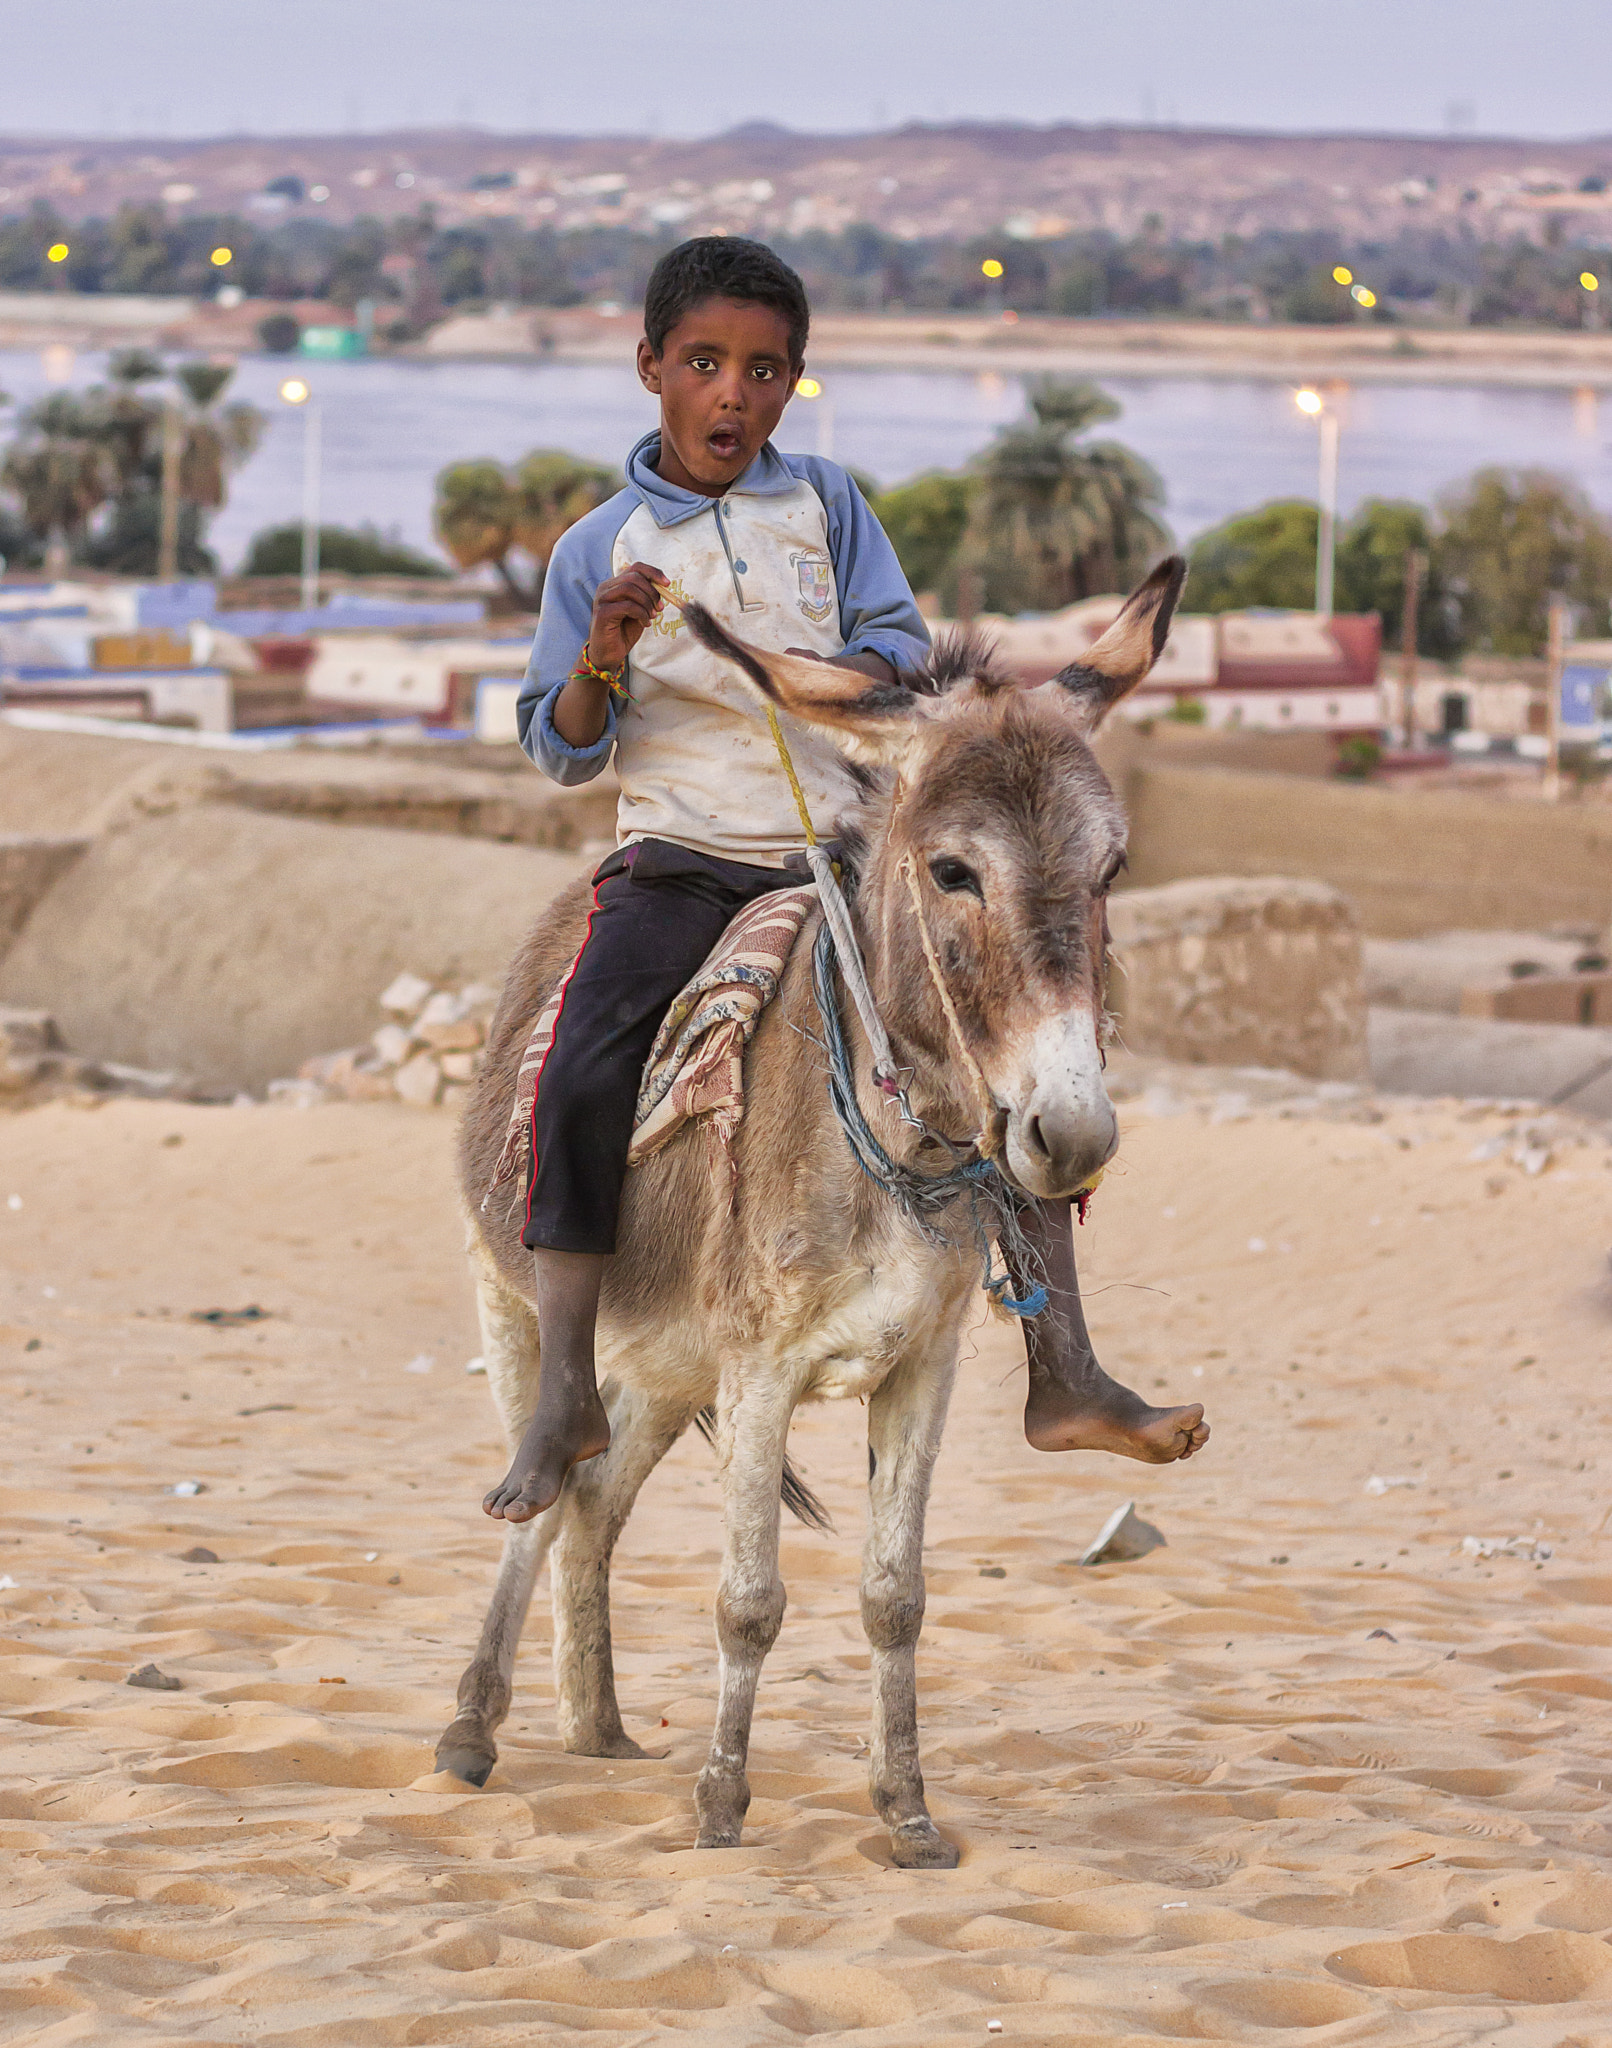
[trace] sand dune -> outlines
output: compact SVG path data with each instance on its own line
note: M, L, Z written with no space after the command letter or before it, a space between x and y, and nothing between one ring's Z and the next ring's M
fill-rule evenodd
M512 2043L581 2033L604 2048L682 2034L717 2048L814 2038L863 2044L1005 2041L1468 2043L1503 2034L1517 2048L1612 2040L1612 1537L1599 1529L1607 1506L1612 1152L1566 1146L1542 1174L1474 1153L1505 1119L1410 1106L1374 1123L1205 1106L1126 1113L1127 1144L1082 1240L1094 1330L1116 1370L1209 1401L1216 1434L1205 1457L1172 1471L1032 1454L1017 1429L1022 1377L1013 1332L984 1328L964 1373L935 1490L921 1677L925 1771L937 1820L964 1848L955 1873L896 1873L864 1790L867 1652L855 1609L862 1454L855 1406L806 1414L795 1447L838 1532L785 1534L790 1608L757 1711L746 1847L697 1853L690 1796L715 1701L710 1612L719 1544L718 1486L703 1444L681 1444L649 1486L618 1557L615 1640L628 1731L664 1756L638 1765L566 1757L551 1732L546 1612L535 1612L499 1768L482 1794L428 1774L490 1583L498 1539L476 1504L500 1465L457 1246L446 1118L390 1106L219 1110L121 1101L93 1111L57 1103L1 1123L0 1292L0 1376L12 1455L0 1537L0 1693L8 1731L0 1808L0 2040L34 2043L270 2043L289 2048ZM1170 1540L1142 1561L1081 1571L1071 1561L1111 1507L1132 1493ZM1464 1535L1542 1538L1549 1560L1463 1555ZM131 1690L124 1675L154 1660L181 1691ZM268 1315L228 1325L190 1315L252 1305Z

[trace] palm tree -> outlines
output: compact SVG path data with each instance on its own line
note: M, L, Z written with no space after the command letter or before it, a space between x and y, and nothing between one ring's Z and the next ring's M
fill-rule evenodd
M58 391L23 413L20 433L0 464L0 481L17 496L26 528L44 540L44 565L47 573L59 576L66 570L71 543L82 537L93 515L116 491L119 473L100 420L91 406L75 394Z
M174 375L187 403L182 406L178 483L180 500L208 509L217 509L226 502L228 474L244 462L258 446L265 425L263 413L243 401L219 408L215 405L234 376L233 364L188 363L179 366Z
M1030 385L1031 420L1004 429L976 466L979 482L959 549L946 583L952 599L963 576L971 577L981 608L1004 612L1059 609L1085 597L1130 589L1171 539L1159 515L1165 494L1162 480L1149 464L1119 442L1083 439L1094 425L1118 417L1121 407L1094 385L1047 378Z
M537 450L525 457L511 473L493 459L465 461L447 467L438 475L434 516L436 532L446 550L463 571L487 564L495 568L514 600L525 610L538 608L548 561L556 542L575 521L609 497L617 486L613 472L562 451ZM529 586L519 579L509 557L516 547L531 557L536 570Z

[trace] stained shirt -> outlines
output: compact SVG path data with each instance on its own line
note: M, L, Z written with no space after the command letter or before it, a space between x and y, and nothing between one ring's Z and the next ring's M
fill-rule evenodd
M618 844L652 836L754 866L780 866L806 842L761 703L732 665L696 643L677 606L696 599L736 635L765 653L800 647L822 656L874 653L898 668L913 668L929 650L927 629L886 535L847 472L822 458L781 454L769 443L719 499L671 486L656 473L660 436L651 432L628 456L626 488L566 531L549 562L537 632L516 714L522 746L553 780L572 785L596 776L613 753L620 786ZM623 702L610 704L604 733L591 747L573 747L554 729L554 704L587 640L597 586L638 560L666 574L669 600L630 653ZM825 837L854 792L841 758L823 736L782 713L781 721L815 827Z

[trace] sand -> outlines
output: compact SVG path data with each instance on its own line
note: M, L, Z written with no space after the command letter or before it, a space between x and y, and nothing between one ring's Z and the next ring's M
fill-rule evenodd
M964 1849L954 1873L896 1873L864 1790L867 1650L855 1615L862 1453L854 1405L809 1411L795 1445L838 1530L783 1538L791 1606L761 1687L745 1847L697 1853L690 1795L713 1713L718 1492L704 1445L682 1443L651 1482L619 1551L614 1619L625 1721L658 1760L615 1765L563 1755L553 1734L541 1597L498 1770L481 1794L429 1773L490 1584L498 1539L476 1504L501 1467L456 1239L448 1116L392 1107L47 1106L0 1120L0 1380L12 1457L0 1531L0 1695L9 1724L0 1818L0 2040L31 2043L516 2044L583 2033L602 2048L683 2034L703 2043L1028 2041L1566 2044L1612 2039L1612 1546L1607 1511L1612 1153L1568 1145L1536 1176L1485 1143L1507 1120L1434 1105L1363 1123L1157 1096L1125 1109L1126 1146L1081 1243L1093 1323L1107 1361L1141 1384L1207 1399L1214 1440L1186 1469L1035 1455L1022 1443L1016 1335L992 1324L971 1341L936 1485L920 1678L924 1763L936 1820ZM1169 1543L1138 1562L1081 1570L1070 1562L1113 1507L1132 1494ZM1462 1555L1464 1535L1543 1538L1549 1560ZM154 1660L182 1690L132 1690L124 1675ZM267 1318L220 1326L190 1314L252 1305Z

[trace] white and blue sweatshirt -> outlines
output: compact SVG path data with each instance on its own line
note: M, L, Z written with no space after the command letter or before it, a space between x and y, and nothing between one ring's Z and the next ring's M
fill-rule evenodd
M823 656L871 652L899 667L914 667L928 651L928 632L887 537L846 471L822 458L780 454L769 444L719 499L672 487L656 473L660 434L651 432L631 450L625 489L571 527L555 546L546 577L540 619L516 715L522 746L553 780L572 785L597 775L614 749L619 780L618 844L654 836L729 860L776 868L805 845L801 823L761 705L729 665L696 644L676 605L696 599L733 632L764 652L800 647ZM605 731L592 747L573 748L554 729L554 705L588 637L595 589L636 560L658 567L668 576L670 599L631 651L623 707L610 706ZM815 827L825 836L853 791L842 761L826 740L784 715L782 721Z

